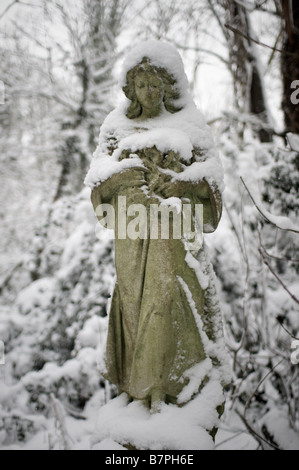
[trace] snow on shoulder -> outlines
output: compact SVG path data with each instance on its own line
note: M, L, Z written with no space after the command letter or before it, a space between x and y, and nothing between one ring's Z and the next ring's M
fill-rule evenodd
M168 151L173 151L177 153L182 164L183 171L176 173L169 170L173 179L197 182L205 178L211 185L216 187L222 192L224 188L223 179L223 169L215 147L210 129L201 113L195 105L189 92L188 82L180 55L172 45L158 41L148 41L140 44L130 52L124 62L120 78L120 85L125 88L128 72L141 63L145 57L150 65L167 71L174 80L174 86L177 93L173 102L176 109L170 112L163 108L159 116L142 120L127 117L127 112L131 102L127 97L118 107L107 116L101 128L99 143L92 160L89 171L85 179L85 185L92 189L116 173L122 172L129 168L142 166L142 162L138 155L138 150L155 147L166 156ZM122 150L130 151L127 159L121 159Z

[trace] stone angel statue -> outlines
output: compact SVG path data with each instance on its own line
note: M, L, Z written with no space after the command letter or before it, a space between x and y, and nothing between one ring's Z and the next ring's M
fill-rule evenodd
M92 189L91 198L95 210L104 204L113 206L114 213L116 283L111 303L106 353L106 369L102 374L133 400L140 400L153 412L158 412L163 402L182 406L196 396L208 382L214 381L221 386L209 405L220 412L223 402L222 386L227 380L227 369L220 311L216 293L214 275L204 242L189 244L184 232L180 239L171 233L179 212L182 225L182 206L190 208L192 234L199 230L209 234L216 229L221 218L223 181L222 169L209 129L188 92L188 84L181 59L175 48L159 41L149 41L139 45L130 53L124 63L120 84L127 99L108 115L101 128L98 148L95 153L85 183ZM133 220L132 205L144 211L143 226L138 232L139 236L119 236L120 216L125 216L127 225ZM169 208L169 237L161 236L162 214L156 219L158 226L158 236L151 236L151 207ZM202 207L202 224L198 223L195 214L195 207Z

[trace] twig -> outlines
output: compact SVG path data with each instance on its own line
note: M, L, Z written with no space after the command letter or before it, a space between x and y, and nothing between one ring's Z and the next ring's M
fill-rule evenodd
M227 438L220 442L216 445L215 446L214 448L216 449L220 447L222 445L238 437L239 435L244 434L244 431L242 430L240 431L239 431L235 434L234 434L228 438Z
M260 229L258 227L258 234L260 246L262 249L265 255L269 257L278 261L283 261L295 263L299 263L299 259L287 258L289 257L281 256L273 255L273 254L268 252L264 245L262 241L262 237Z
M9 273L1 283L0 286L0 294L6 286L7 286L16 270L20 268L22 266L23 262L24 261L20 261L11 269Z
M236 236L242 257L243 257L245 262L246 262L246 254L242 245L242 242L240 236L236 227L233 220L229 210L225 202L224 203L224 207L228 216L232 228Z
M263 441L269 445L276 450L280 450L280 448L268 441L256 432L251 426L248 422L246 416L247 410L252 400L260 386L273 372L284 360L283 358L281 361L280 361L274 366L271 369L263 378L258 384L256 388L252 394L250 396L245 405L242 418L244 423L253 435L255 435L258 439ZM240 417L242 416L238 413Z
M268 445L268 442L261 436L257 433L255 431L250 425L246 419L244 419L244 417L237 409L236 411L237 415L238 415L249 432L249 433L253 435L253 437L257 440L259 444L262 448L264 451L264 448L262 444L262 441L265 441Z
M276 319L279 324L290 337L295 340L299 340L299 338L293 335L283 324L283 317L277 316Z
M279 33L276 39L275 43L273 47L273 50L269 58L267 65L268 67L270 66L275 55L275 54L277 47L278 44L283 31L282 28L281 28Z
M81 413L76 410L73 409L69 406L65 406L65 408L68 414L78 420L87 420L87 417Z
M293 407L292 405L292 396L296 395L296 391L294 394L290 384L289 382L289 386L287 386L284 379L279 371L275 371L275 375L279 378L281 385L284 390L284 393L287 399L287 403L289 419L291 426L294 430L296 427L296 399ZM293 383L296 383L295 379ZM291 381L292 383L292 378Z
M223 34L227 41L228 39L228 31L227 33L225 26L227 25L223 25L223 24L213 4L211 0L208 0L208 2L210 9L217 21L219 26L223 33Z
M260 249L259 248L259 252L262 258L264 263L268 268L270 271L282 286L293 300L298 304L299 304L299 301L295 295L290 292L290 291L284 283L275 272L272 267L271 267L262 250Z
M228 29L234 33L239 35L248 40L253 42L258 45L280 53L284 55L287 55L298 58L298 53L293 53L277 48L273 47L269 45L259 41L251 37L239 30L228 24L223 25Z
M299 259L295 259L284 257L282 257L276 256L268 252L265 248L260 239L260 244L263 251L265 255L269 257L278 261L285 261L295 263L299 263Z
M268 372L260 381L254 391L250 396L247 401L245 405L243 415L245 419L246 417L247 410L253 398L257 392L259 388L262 384L271 374L284 360L285 359L281 359L276 365L271 368Z
M16 29L17 29L31 40L33 41L40 47L47 50L48 49L45 44L44 44L38 40L38 38L31 34L22 27L17 21L13 20L11 23L14 25Z
M265 122L259 116L248 113L244 113L240 114L231 112L223 112L223 116L216 119L219 120L225 120L226 123L228 118L229 119L238 123L244 124L248 123L253 126L258 130L264 130L272 135L283 138L285 142L288 131L284 131L280 132L274 129L269 123Z
M30 3L19 1L21 0L14 0L12 3L7 6L5 10L1 13L0 18L0 20L4 17L7 12L15 5L18 4L18 5L34 7L42 7L42 6Z
M245 182L244 183L244 179L240 176L240 178L253 203L257 209L259 213L263 216L265 220L274 226L280 229L281 230L288 231L296 233L299 233L299 230L292 228L289 227L285 228L280 226L269 219L269 218L262 210L258 205L254 199Z
M19 0L15 0L10 4L9 4L0 16L0 21L11 8L12 7L16 4L19 3Z
M56 421L58 427L61 435L64 450L70 450L71 446L71 439L67 432L65 420L65 416L64 410L59 400L52 394L51 392L50 397L52 403Z
M175 42L177 41L172 41L174 45L178 48L184 50L188 50L198 52L206 53L211 55L215 57L221 61L227 66L229 65L229 61L219 54L212 50L206 49L201 47L193 46L186 46L182 44Z

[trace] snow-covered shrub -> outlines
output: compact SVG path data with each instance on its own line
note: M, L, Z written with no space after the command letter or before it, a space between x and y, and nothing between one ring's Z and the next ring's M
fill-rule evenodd
M261 144L248 134L240 146L233 133L221 135L219 144L226 175L224 198L225 208L221 224L210 240L214 268L218 278L224 316L227 343L231 353L234 380L228 396L228 406L235 410L256 432L254 436L261 446L266 445L263 439L275 447L286 448L284 431L278 427L281 420L288 424L291 433L299 430L298 401L298 367L293 365L290 360L292 339L299 336L298 307L289 293L299 298L298 281L298 234L278 228L283 216L289 216L289 227L294 227L298 216L298 154L284 149L280 139L271 144ZM269 415L274 416L278 409L282 420L266 419ZM271 214L270 221L261 215L254 203L266 214ZM246 183L247 190L240 178Z
M102 357L107 325L106 304L113 286L114 276L111 241L99 240L95 234L96 221L89 198L89 191L84 190L79 196L58 201L52 211L52 223L42 242L44 249L39 255L39 277L18 292L13 277L10 283L10 289L15 292L15 303L1 306L0 315L1 321L0 336L5 345L5 369L10 375L5 394L0 394L0 405L3 409L0 431L5 428L7 433L4 440L6 444L28 439L31 434L39 430L35 423L37 416L53 416L53 407L50 399L51 393L68 409L80 411L94 394L106 385L98 370L98 362ZM33 269L29 258L29 262L22 267L25 278L27 269ZM30 256L36 261L37 257L33 249Z

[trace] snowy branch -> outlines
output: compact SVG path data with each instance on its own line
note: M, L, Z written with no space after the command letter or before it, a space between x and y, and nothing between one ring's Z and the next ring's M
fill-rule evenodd
M61 436L63 448L65 450L70 450L71 448L71 439L67 431L65 420L65 413L63 408L59 400L52 394L50 394L50 398L52 403L54 413L57 427L59 430Z
M250 396L247 401L244 408L243 416L242 416L238 413L241 418L249 431L259 440L261 440L276 450L280 450L278 446L273 443L270 442L256 432L248 422L246 417L247 411L248 408L253 398L262 384L273 372L283 361L285 359L283 359L280 361L274 366L271 369L261 380L254 391Z
M285 261L295 263L299 263L299 259L289 258L286 257L273 255L273 254L268 252L264 246L261 239L261 235L259 231L259 235L260 245L262 249L264 254L268 257L274 259L278 261Z
M261 249L259 249L259 252L261 256L264 263L270 271L278 281L284 289L294 301L298 304L299 304L299 299L293 294L290 291L284 283L280 278L275 272L269 263Z
M185 46L174 41L172 41L175 46L182 50L188 50L192 51L205 53L211 55L215 57L225 64L227 66L229 66L230 65L228 60L223 57L223 56L212 50L206 49L201 47Z
M285 139L287 135L287 131L280 132L276 130L264 119L262 119L262 115L255 115L251 113L243 113L233 112L223 112L223 116L220 116L208 122L209 125L219 121L223 120L227 123L227 119L234 122L252 126L256 130L265 130L270 134Z
M280 316L276 317L277 320L280 325L287 334L293 339L298 341L299 339L299 338L294 335L284 326L283 321L284 318Z
M22 265L23 263L23 261L20 261L13 267L5 278L1 281L0 288L0 294L2 293L3 289L7 286L13 275Z
M274 216L267 211L267 210L263 208L260 202L257 202L257 196L253 197L252 193L249 189L244 180L241 176L240 178L253 203L257 209L260 214L262 215L265 220L276 227L281 230L288 231L296 233L299 233L299 228L295 227L293 223L286 217L280 216Z

